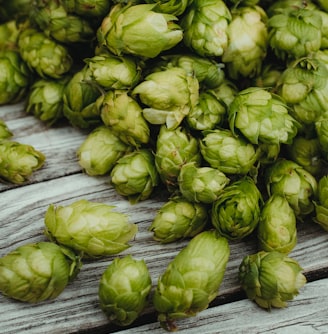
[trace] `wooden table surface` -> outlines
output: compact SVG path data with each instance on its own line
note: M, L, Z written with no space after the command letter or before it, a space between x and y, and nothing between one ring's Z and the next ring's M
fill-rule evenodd
M132 205L116 193L110 185L108 177L90 177L82 172L76 158L76 150L86 137L86 133L68 125L49 128L33 117L25 113L23 104L0 107L0 118L4 120L14 135L13 140L32 145L46 155L46 163L43 168L33 174L29 182L23 185L0 184L1 207L0 212L0 257L22 245L28 243L47 240L43 233L45 212L50 204L66 205L81 198L116 205L120 211L130 214L130 221L138 224L139 230L129 249L118 255L132 254L136 259L145 259L155 286L158 277L181 248L186 245L186 241L163 245L154 241L148 228L157 211L166 199L155 193L151 199ZM328 333L328 233L312 222L298 223L298 244L289 255L301 263L308 281L297 297L284 309L274 309L269 312L262 309L247 299L241 290L237 278L238 268L244 256L257 251L256 239L250 237L240 242L230 242L231 253L226 272L218 296L208 308L195 317L178 321L179 333L296 333L301 334ZM67 286L61 295L52 301L47 301L34 305L15 301L0 295L0 334L77 333L166 333L160 327L154 311L151 306L147 308L142 316L128 328L119 328L110 324L98 305L98 286L101 275L114 257L108 257L103 259L85 262L77 278Z

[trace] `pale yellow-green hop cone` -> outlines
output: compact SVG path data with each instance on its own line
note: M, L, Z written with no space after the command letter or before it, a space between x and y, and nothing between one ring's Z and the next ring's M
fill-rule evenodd
M50 126L54 124L58 121L64 118L63 109L63 96L66 85L70 79L70 75L61 79L53 80L55 79L40 79L36 80L30 88L29 93L27 97L26 104L26 112L33 115L38 119Z
M230 249L227 239L220 236L217 231L204 231L198 234L190 240L188 244L181 250L169 264L164 272L158 279L158 283L153 296L153 303L155 308L158 313L158 319L162 327L169 331L173 331L177 329L175 321L179 319L195 316L200 312L206 309L219 293L219 288L222 282L230 253Z
M198 140L189 133L185 128L181 127L171 130L166 127L166 125L162 125L159 132L156 142L155 161L155 165L162 181L170 191L176 190L178 187L178 177L181 167L188 162L194 162L199 166L201 162L201 153L200 155Z
M144 260L136 260L130 255L126 255L125 257L119 258L115 258L108 266L101 277L98 290L99 303L102 310L106 315L111 323L113 323L123 327L132 324L142 313L145 308L149 303L149 296L152 285L151 277L146 264Z
M262 203L262 196L258 188L253 179L248 177L239 179L226 186L218 196L217 200L213 202L211 210L211 220L212 224L218 231L223 236L230 240L240 240L251 234L257 226L259 221Z
M73 251L50 242L37 242L39 243L27 244L19 247L0 258L0 292L6 296L23 302L36 303L53 299L59 296L70 282L76 277L82 265L78 256Z
M216 93L211 90L205 90L199 92L199 100L197 104L193 107L191 109L185 119L188 126L192 129L200 131L207 130L211 130L223 124L226 119L227 115L227 108L225 104L217 98Z
M94 29L88 20L77 15L69 13L67 11L60 1L46 0L34 0L32 6L29 16L30 21L34 24L48 36L59 42L67 45L77 43L91 42L96 33L96 29Z
M210 0L194 0L183 15L180 21L181 26L184 30L183 41L186 46L197 54L204 57L213 57L222 56L228 44L228 35L227 33L228 27L231 21L231 13L224 1Z
M171 67L160 71L156 71L146 76L144 80L135 87L132 92L133 96L138 96L142 103L147 106L143 110L143 114L145 118L150 124L159 125L166 124L168 128L173 129L178 127L194 106L198 103L199 97L199 83L196 77L188 74L185 70L179 67Z
M319 179L318 184L318 196L314 202L315 208L315 215L313 219L316 223L320 225L324 230L328 232L328 176L323 176Z
M240 91L232 102L228 111L230 129L236 134L240 132L253 144L265 143L270 144L290 144L297 133L299 124L290 114L290 109L281 97L264 88L256 87L250 87Z
M6 140L0 140L0 179L13 183L17 184L21 184L29 180L33 173L41 168L44 164L46 159L45 155L41 152L35 149L33 146L14 141Z
M138 225L128 222L128 216L115 210L115 206L90 201L82 199L65 206L56 206L52 204L47 209L44 220L45 226L45 233L50 240L71 248L78 252L83 256L92 258L107 256L120 253L131 246L127 243L133 239L138 230Z
M301 218L313 212L314 208L313 200L317 193L317 182L315 177L298 164L290 160L281 158L276 161L266 170L265 177L265 184L269 195L277 194L285 197L296 214L297 218Z
M324 61L310 56L308 57L304 57L291 62L283 72L278 84L278 93L291 108L290 113L295 119L299 121L306 131L316 122L327 108L328 98L328 82L327 78L328 74L328 70Z
M327 158L328 156L328 113L326 110L325 114L324 112L315 123L315 131L321 147L322 153L323 151L326 155Z
M231 131L227 129L216 128L212 130L206 130L202 132L203 136L199 141L200 149L203 158L208 162L211 167L219 169L222 172L226 174L236 174L245 175L253 170L258 157L258 153L255 146L244 138L235 136Z
M306 283L306 278L302 272L303 270L297 261L280 252L274 251L269 252L259 251L258 253L245 256L242 261L239 267L239 271L238 275L243 289L246 293L248 298L253 301L259 306L269 310L273 307L278 308L283 308L288 306L288 302L292 300L299 294L300 290Z
M118 160L111 171L110 175L112 184L117 192L121 195L127 197L131 204L134 204L149 198L160 181L159 175L155 166L154 155L150 149L145 148L126 153Z
M200 203L209 204L213 203L218 197L225 187L229 184L230 180L226 175L217 168L207 167L206 166L198 167L193 163L187 163L181 167L181 169L178 178L179 189L183 197L192 202Z
M200 203L191 202L182 197L173 197L163 204L156 214L149 228L153 235L154 240L164 243L169 243L192 237L203 231L207 224L209 219L207 207Z
M322 32L322 17L317 11L304 6L300 7L290 6L291 7L276 9L273 13L273 15L269 17L268 23L269 41L269 45L278 58L285 60L286 59L297 59L308 55L319 50L321 46Z
M18 38L18 49L22 58L31 70L37 73L41 78L52 78L57 79L65 75L70 71L73 64L73 60L67 48L58 42L51 38L47 37L45 33L34 28L25 28L20 34Z
M117 4L113 6L108 14L103 20L97 31L97 38L98 44L103 46L116 55L127 54L147 58L155 58L162 52L170 49L177 45L183 38L183 31L179 25L174 22L178 19L173 15L154 11L156 4Z
M91 176L104 175L110 172L119 159L127 152L132 149L131 147L119 139L119 137L109 128L105 126L100 126L91 131L79 147L77 151L77 156L79 164L87 174Z
M141 77L141 68L138 61L135 57L124 55L126 56L117 56L110 53L101 52L101 53L90 58L84 59L91 71L91 75L95 82L105 89L129 89L133 87L140 81Z
M130 96L128 90L110 90L98 98L97 102L99 113L104 124L114 131L115 134L126 144L138 147L149 142L150 138L150 127L143 115L142 109L138 102L134 98Z
M0 105L10 104L20 102L26 95L30 85L32 81L32 74L23 60L18 51L14 50L0 50L0 70L1 74L0 81Z
M64 115L69 121L72 126L83 129L92 128L101 125L102 123L99 110L97 109L96 102L98 98L102 96L99 88L94 83L92 79L91 72L86 64L83 68L74 73L65 87L63 95L63 111Z
M279 195L272 195L265 203L261 211L259 222L257 228L257 236L260 250L269 251L278 251L287 254L291 252L296 245L297 241L297 236L296 217L294 211L290 206L286 198Z
M4 120L0 119L0 141L4 139L7 139L13 136L13 134L11 130L9 128Z
M0 50L15 50L17 47L17 42L19 34L19 29L16 20L12 19L11 20L1 23L0 24ZM1 9L0 11L0 17L1 15Z
M267 54L268 40L268 35L267 24L268 18L263 8L259 6L241 6L231 10L232 19L227 28L228 41L228 45L222 56L222 62L226 64L230 79L249 78L253 78L260 74L262 63Z
M197 79L200 85L209 89L213 89L219 86L223 81L225 79L224 64L216 59L208 58L200 56L194 53L181 53L177 54L169 55L164 55L160 58L159 62L154 65L162 68L178 67L182 68L190 75L194 75Z

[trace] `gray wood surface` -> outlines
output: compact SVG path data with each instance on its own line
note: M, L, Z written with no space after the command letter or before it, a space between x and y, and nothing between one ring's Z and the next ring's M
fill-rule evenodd
M83 173L77 162L76 151L85 138L87 133L68 125L49 128L33 117L25 114L23 104L0 108L0 118L5 121L14 134L13 140L29 144L43 152L47 158L45 166L34 174L25 185L0 184L1 207L0 212L0 257L26 243L47 240L44 234L44 216L49 204L66 205L81 198L116 205L118 211L128 213L131 221L138 224L139 230L130 248L119 255L131 254L136 258L145 259L155 285L159 276L165 269L170 260L187 244L187 240L164 245L154 241L148 228L157 211L167 198L155 193L151 199L132 205L114 191L109 182L108 176L100 177L91 177ZM328 251L328 233L312 222L306 222L298 224L298 244L290 255L300 262L309 281L299 295L283 310L264 311L245 298L240 289L237 278L238 266L244 256L257 251L256 239L250 237L240 242L230 242L231 254L219 295L209 309L192 318L179 321L178 325L181 333L300 333L328 333ZM97 295L99 280L104 270L114 257L85 262L77 278L54 300L32 305L15 301L0 295L0 333L22 333L27 334L48 333L109 333L113 332L126 333L164 333L157 322L153 309L149 306L139 321L128 329L119 329L110 324L99 307Z

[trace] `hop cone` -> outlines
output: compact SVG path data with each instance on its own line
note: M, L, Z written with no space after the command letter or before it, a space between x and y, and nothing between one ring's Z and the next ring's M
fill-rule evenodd
M154 58L164 51L171 49L181 41L183 36L183 32L179 25L173 22L178 19L175 16L154 11L156 4L139 4L135 5L131 4L126 5L120 4L116 4L111 9L107 16L103 20L98 30L97 35L98 44L103 46L116 55L126 54L130 54L141 57L150 58Z
M0 120L0 141L4 139L7 139L13 136L13 134L7 125L6 122L1 119Z
M232 17L229 9L226 5L224 1L210 0L194 0L188 9L184 14L181 20L181 26L184 30L183 41L185 45L199 55L205 57L213 57L222 55L228 44L228 37L227 30Z
M260 249L266 251L278 251L287 254L294 248L297 242L297 238L296 217L294 211L290 206L286 198L279 195L272 195L265 203L261 211L260 217L257 230L257 235L259 242Z
M306 284L306 278L302 273L302 269L297 261L280 252L274 251L269 252L261 251L256 254L245 256L239 268L239 280L249 299L252 300L262 308L269 309L273 307L280 308L286 307L288 301L292 300L295 296L299 294L299 290Z
M46 34L33 28L27 28L20 33L18 40L18 47L22 58L33 72L34 71L42 78L49 78L59 79L70 71L73 63L72 57L70 55L68 49L51 38L47 37Z
M158 172L163 183L167 186L168 190L172 191L178 187L178 176L183 165L189 162L194 162L199 166L201 161L201 156L197 139L188 133L185 128L178 128L173 130L167 129L166 125L162 125L156 141L155 164Z
M317 182L314 176L308 172L300 165L292 161L285 159L280 159L267 169L265 177L265 182L269 195L278 194L285 197L295 212L296 216L300 218L305 215L309 214L314 210L313 200L317 193Z
M110 174L112 183L117 193L128 198L131 203L136 203L143 200L148 199L159 182L159 176L155 166L153 153L148 149L141 149L126 153L125 155L118 159Z
M68 76L61 79L56 80L52 79L40 79L36 80L30 88L29 94L27 98L26 107L26 112L32 114L37 118L44 122L50 126L52 125L64 117L63 110L63 96L66 85L71 77Z
M67 285L78 273L81 266L80 259L70 250L50 242L41 242L33 244L28 244L21 246L0 258L0 291L6 296L21 301L31 303L37 303L46 300L53 299L60 295Z
M0 105L16 103L22 100L25 96L29 88L31 81L31 73L26 64L22 59L19 52L12 50L0 50L0 74L1 72L0 81Z
M153 232L153 236L154 240L164 243L169 243L183 239L193 237L202 231L205 227L208 221L209 216L208 215L207 208L203 204L190 202L182 197L173 197L160 208L150 226L149 231Z
M60 206L50 205L47 210L45 217L45 233L50 239L58 243L71 248L85 256L90 257L97 257L118 254L131 246L127 242L132 239L137 232L137 225L128 222L127 216L113 210L116 207L105 204L92 202L85 200L79 200L67 206Z
M151 288L151 278L144 260L139 260L133 259L131 255L120 258L115 258L111 264L106 269L102 275L100 281L98 291L99 300L101 308L108 317L109 321L120 326L127 326L134 322L142 312L148 303L148 298Z
M258 154L254 145L241 137L235 136L230 130L217 128L216 129L203 131L203 137L200 141L200 150L203 158L208 162L211 167L216 168L225 174L238 174L243 175L253 171L254 165L258 158Z
M0 178L6 181L17 184L21 184L29 180L33 172L39 169L43 166L46 159L43 153L37 150L32 146L14 141L6 140L0 140Z
M166 329L171 331L176 329L174 321L181 318L191 317L207 308L209 304L218 294L230 253L229 245L226 239L218 235L217 231L203 231L191 239L185 248L183 248L169 264L165 271L158 279L158 284L153 297L153 303L158 313L158 318L162 326Z
M328 231L328 180L328 176L323 176L319 179L318 184L318 196L314 203L315 205L315 217L313 218L315 222L319 224L324 230Z
M105 126L99 126L90 132L90 133L77 150L78 163L88 175L94 176L99 175L104 175L110 172L118 160L120 158L129 150L129 146L120 140L116 134L109 128Z
M216 201L213 202L211 212L211 220L214 227L218 230L220 234L230 240L239 240L247 236L253 232L257 226L260 218L262 200L262 196L256 184L252 179L247 177L236 181L226 186L218 197Z

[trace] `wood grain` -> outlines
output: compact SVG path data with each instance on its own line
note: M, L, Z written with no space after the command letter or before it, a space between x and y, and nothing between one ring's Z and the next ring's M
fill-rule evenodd
M166 200L165 194L158 191L148 200L133 205L116 193L109 183L109 176L91 177L83 173L76 159L76 151L86 136L87 132L64 125L53 128L49 128L33 117L25 114L24 104L0 108L0 118L4 119L14 134L13 139L32 145L46 154L47 160L45 167L34 173L30 181L23 185L0 184L1 207L0 214L0 257L23 244L45 240L44 229L44 216L49 204L65 205L82 198L117 206L117 210L129 214L130 221L138 224L139 230L129 249L119 255L131 254L135 257L146 261L155 287L159 275L164 271L167 265L182 248L187 244L188 240L163 245L154 241L148 229L157 211ZM251 236L240 242L230 242L231 254L218 298L211 307L194 318L181 321L180 328L181 333L227 333L233 331L237 333L286 333L290 330L306 333L323 333L327 324L328 293L327 289L328 265L327 245L328 235L315 223L309 221L298 224L298 244L290 255L299 261L307 275L315 281L308 283L300 295L285 310L274 310L268 314L246 299L241 292L237 277L238 268L244 256L257 251L256 237ZM145 315L130 329L118 329L111 325L99 308L97 295L99 280L104 270L114 257L85 261L79 274L56 300L33 305L22 303L0 296L0 333L18 333L35 334L48 332L53 333L108 333L112 332L129 333L163 333L156 320L156 316L151 306L145 311Z

